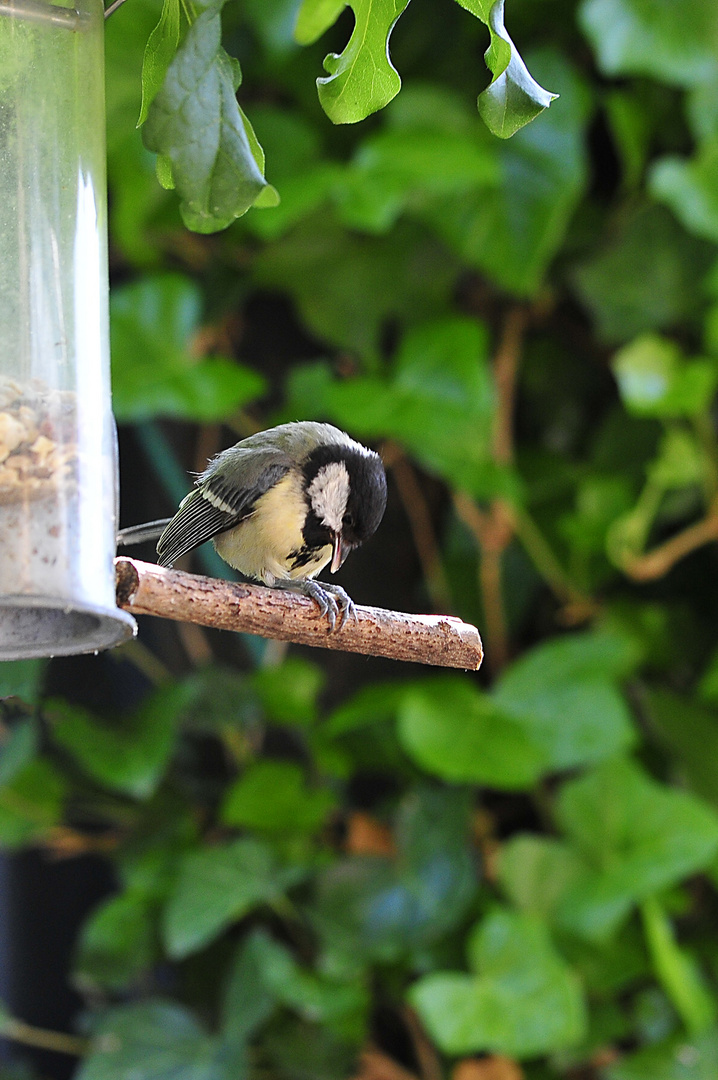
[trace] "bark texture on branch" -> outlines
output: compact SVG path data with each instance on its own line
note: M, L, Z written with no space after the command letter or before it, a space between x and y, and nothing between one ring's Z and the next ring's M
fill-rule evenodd
M483 657L482 643L477 629L455 617L439 615L413 615L357 605L357 620L349 619L342 629L329 632L328 623L311 600L299 595L248 583L236 583L165 568L120 556L116 559L117 605L133 614L145 614L302 644L432 665L478 670Z

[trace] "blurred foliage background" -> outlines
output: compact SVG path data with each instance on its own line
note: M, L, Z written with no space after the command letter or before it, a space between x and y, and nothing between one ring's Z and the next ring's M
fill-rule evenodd
M14 957L0 1027L14 1043L0 1066L2 1080L55 1076L100 1080L712 1080L718 1075L718 454L718 9L713 0L512 0L505 18L533 77L560 97L508 140L490 133L477 112L488 30L459 5L415 0L394 29L391 54L404 86L387 107L360 123L332 126L314 88L326 52L343 50L354 25L349 8L316 44L295 44L296 0L234 0L222 10L224 45L243 67L239 99L266 154L266 179L277 193L221 231L200 235L182 225L177 194L157 184L156 161L139 132L144 47L162 12L157 0L130 0L106 26L114 399L121 440L122 525L170 513L208 456L252 431L289 418L329 419L382 450L390 479L390 504L379 534L347 563L342 580L356 601L411 611L451 611L481 627L488 658L479 676L439 673L143 620L138 641L104 656L0 665L0 841L12 866L32 866L9 923L12 941L47 941L56 926L55 888L73 896L67 1033L45 1031L28 979L55 988L50 970ZM207 549L186 564L202 572L227 573ZM25 926L50 881L48 908ZM22 1044L59 1052L33 1058Z

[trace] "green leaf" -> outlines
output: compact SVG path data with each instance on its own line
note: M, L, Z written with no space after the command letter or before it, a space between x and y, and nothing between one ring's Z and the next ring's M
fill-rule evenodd
M268 986L264 976L266 961L265 943L268 938L266 931L256 927L242 941L237 949L231 965L222 998L222 1030L225 1037L233 1042L246 1043L271 1016L276 1005L276 995Z
M101 783L140 799L145 799L152 795L160 781L173 748L178 715L188 699L192 689L183 683L158 690L134 715L112 723L101 720L79 707L60 701L53 702L48 710L54 739L73 754L88 774Z
M607 938L625 917L635 903L709 865L718 849L718 815L693 796L658 784L627 759L616 758L603 764L587 775L564 786L557 804L557 818L587 864L584 877L565 893L560 912L561 921L575 932L595 940Z
M236 1050L231 1051L217 1039L207 1036L192 1014L181 1006L157 999L108 1009L95 1033L91 1050L77 1073L77 1080L134 1080L246 1080L246 1062Z
M401 213L417 208L437 196L455 195L496 186L499 178L498 165L494 148L486 139L476 138L472 132L421 128L394 127L369 137L361 143L349 168L334 186L334 194L342 220L349 226L370 231L383 232L392 227Z
M520 789L532 786L546 769L546 758L537 744L514 717L465 679L455 676L444 676L430 680L408 692L399 706L398 723L399 738L406 752L425 770L448 781L478 783L501 789Z
M607 630L568 635L538 646L526 653L503 673L495 685L491 696L494 706L512 719L542 753L545 769L563 769L602 760L634 744L635 736L630 713L623 697L615 685L616 681L630 673L641 657L633 639Z
M188 228L204 233L214 232L225 227L248 210L267 186L263 173L263 161L258 160L256 139L237 102L235 94L238 83L238 66L221 47L221 9L223 0L215 0L197 15L169 66L163 84L151 104L143 130L146 147L171 160L173 181L181 200L180 207L183 219Z
M401 80L389 57L389 38L396 22L408 4L409 0L349 0L356 20L349 42L341 54L329 53L324 60L324 67L329 75L316 79L321 106L333 123L355 123L386 105L400 90Z
M385 682L364 687L346 702L341 705L332 713L323 726L323 730L329 735L337 737L372 724L384 722L396 716L398 708L406 693L405 686L397 682Z
M689 1032L695 1034L704 1031L714 1023L716 1016L716 1002L708 990L695 964L688 954L680 948L675 938L668 916L655 895L643 900L641 911L647 940L658 978Z
M0 662L0 700L9 697L17 697L29 704L36 704L40 696L44 674L48 663L43 658Z
M146 897L137 891L128 890L103 902L91 914L82 927L76 950L73 978L77 986L81 986L85 992L95 992L99 989L118 991L124 989L149 969L156 959L157 947L150 907Z
M461 1055L483 1051L497 1052L522 1059L576 1045L585 1035L586 1021L585 1008L578 981L553 947L544 924L530 916L497 909L474 929L468 943L470 963L475 975L445 972L434 972L419 979L410 990L409 997L432 1038L446 1054Z
M168 68L176 52L180 35L180 0L163 0L163 7L159 22L150 35L144 54L142 72L142 100L137 127L141 126L147 118L150 105L163 83Z
M718 715L715 710L664 690L647 688L644 692L644 704L651 730L676 760L691 789L704 798L718 804Z
M366 376L340 382L333 380L325 365L312 365L299 370L290 381L290 402L299 408L302 403L371 440L390 437L404 444L424 466L448 479L453 485L478 495L501 493L516 496L516 479L509 470L492 467L490 445L495 395L488 359L488 342L485 327L469 319L455 317L428 322L407 331L400 343L392 373L387 377ZM446 439L448 429L453 433L451 441Z
M656 335L644 334L616 353L612 364L622 400L627 410L635 415L665 418L691 417L704 413L708 409L718 383L718 368L708 360L685 361L680 349L674 342Z
M491 7L488 22L491 35L491 43L485 55L486 61L493 77L490 86L480 94L478 101L479 112L492 133L502 138L508 138L546 109L559 95L545 90L533 79L505 29L504 20L504 0L495 0ZM458 0L462 5L472 10L471 0Z
M33 718L26 718L18 721L10 727L5 729L0 736L0 788L10 784L35 757L39 748L39 735L37 723Z
M383 329L390 320L403 324L428 320L439 311L443 313L456 281L457 264L442 245L428 237L424 228L406 221L399 221L389 237L366 237L343 229L326 213L301 223L289 234L260 253L255 263L255 279L262 285L283 289L291 295L304 322L320 339L349 348L364 358L377 358ZM300 413L292 412L291 417L317 415L318 404L310 413L304 401Z
M268 833L289 834L314 833L321 827L336 801L327 789L311 789L307 786L302 768L293 762L262 760L250 765L240 779L229 788L221 809L221 819L226 824L245 827Z
M678 1036L654 1046L648 1046L612 1065L606 1070L606 1080L713 1080L718 1072L718 1032L715 1028L698 1036L690 1037Z
M288 948L276 941L264 929L255 929L240 947L224 1000L225 1032L236 1038L246 1039L271 1013L275 1003L283 1004L310 1022L334 1023L352 1013L365 1013L367 1006L367 995L363 986L338 982L324 977L300 966Z
M317 698L325 682L325 673L316 665L296 657L288 657L278 668L261 668L252 675L251 684L258 696L264 709L272 719L280 723L303 727L312 725L318 717Z
M464 915L476 891L476 869L468 841L468 801L462 791L420 789L405 796L400 805L397 824L398 857L396 861L379 857L352 857L341 860L320 874L317 885L316 922L335 962L355 968L371 957L387 961L395 959L407 950L432 943L452 929Z
M297 16L294 35L297 42L302 45L312 44L328 29L333 25L346 6L346 0L303 0Z
M609 343L623 342L646 330L670 327L699 313L703 303L702 280L715 255L712 246L688 234L676 221L673 215L659 205L641 205L623 219L606 244L597 248L591 258L579 266L573 277L581 299L596 321L600 338Z
M199 950L234 922L259 905L278 900L286 889L298 881L304 873L300 866L281 867L270 848L258 840L244 838L187 854L182 861L175 890L164 911L163 934L168 952L173 958L181 958Z
M420 214L470 266L478 268L503 289L522 296L534 295L541 287L551 261L564 242L571 218L584 190L588 176L584 132L589 110L588 89L574 70L557 54L547 51L533 57L532 66L558 86L561 96L557 104L498 148L499 182L495 188L470 191L462 198L434 199Z
M668 429L662 438L657 456L649 465L647 471L650 482L658 488L668 490L701 483L706 476L710 466L703 448L691 432L676 426Z
M652 132L652 118L639 94L629 89L610 90L605 96L603 103L615 148L621 160L624 190L633 191L640 187L649 152Z
M688 231L694 235L713 242L718 241L718 134L702 143L696 156L689 160L676 157L666 157L658 160L652 167L649 178L650 190L654 197L667 204Z
M178 275L163 275L144 279L113 291L111 299L111 336L113 367L113 403L116 416L123 421L137 421L161 415L208 421L224 418L263 391L265 382L258 374L235 362L217 357L198 359L191 353L191 338L200 328L201 300L197 285Z
M41 759L31 760L13 777L12 781L0 789L0 846L14 848L42 837L47 831L61 822L67 793L67 782L48 760Z
M718 52L718 12L714 4L702 0L683 0L680 4L648 2L644 0L584 0L579 9L579 20L596 53L599 66L608 75L646 75L677 86L690 86L709 78L715 71Z
M528 834L517 834L502 846L499 853L497 872L498 881L507 896L518 909L550 920L566 890L581 876L585 865L568 843L561 840Z

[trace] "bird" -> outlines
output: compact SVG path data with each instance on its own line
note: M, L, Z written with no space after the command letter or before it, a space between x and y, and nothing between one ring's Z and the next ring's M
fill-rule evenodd
M328 564L332 575L341 567L350 551L373 535L384 516L387 496L386 476L381 457L332 424L297 420L260 431L218 453L197 477L194 488L181 502L173 518L125 529L117 537L122 546L160 535L157 544L158 564L169 567L183 555L211 538L220 557L249 580L309 596L328 620L330 632L356 615L355 604L341 586L314 580Z

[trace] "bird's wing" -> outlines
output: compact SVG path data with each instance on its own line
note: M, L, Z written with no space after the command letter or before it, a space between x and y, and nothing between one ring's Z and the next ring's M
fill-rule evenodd
M291 466L291 460L281 451L271 450L234 453L236 446L218 457L198 480L199 486L183 500L177 512L161 536L157 545L159 565L170 566L182 555L222 532L234 527L251 514L258 499L281 479Z

